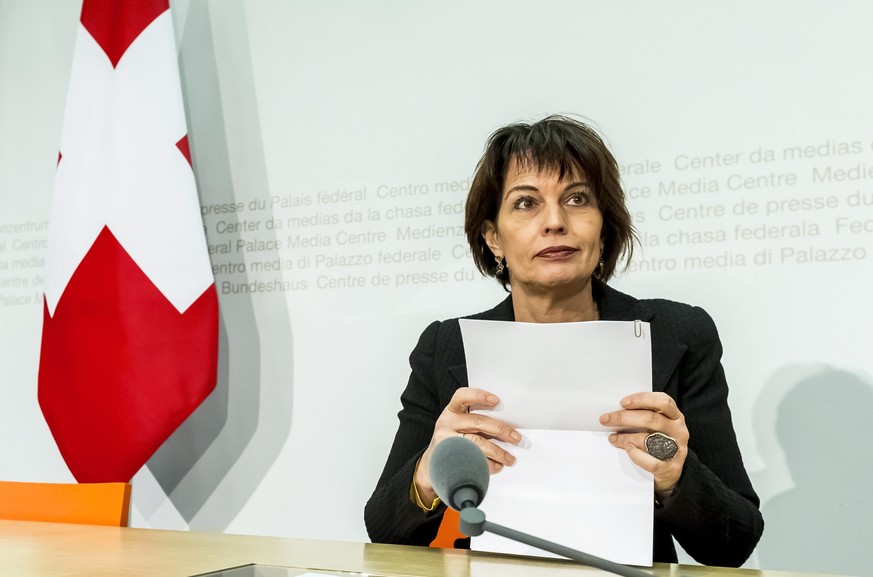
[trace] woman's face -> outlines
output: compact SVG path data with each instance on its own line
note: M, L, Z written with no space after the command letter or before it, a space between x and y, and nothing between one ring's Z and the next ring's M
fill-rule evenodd
M484 234L485 240L494 254L505 258L513 291L521 290L532 293L538 293L562 287L584 285L597 267L602 250L601 236L603 220L593 192L584 175L570 174L559 180L557 171L537 171L535 167L527 168L512 160L507 172L496 222L486 221Z

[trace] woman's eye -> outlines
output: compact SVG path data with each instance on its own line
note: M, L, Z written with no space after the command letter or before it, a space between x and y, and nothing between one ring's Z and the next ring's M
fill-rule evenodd
M534 203L533 199L529 197L518 197L513 204L513 208L525 210L533 207Z
M568 203L572 205L583 206L588 204L589 200L587 194L581 193L575 193L571 195L568 199Z

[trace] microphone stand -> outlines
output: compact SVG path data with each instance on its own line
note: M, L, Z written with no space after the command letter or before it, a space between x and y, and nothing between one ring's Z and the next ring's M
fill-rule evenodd
M484 512L477 508L472 501L465 501L461 508L459 528L462 533L471 537L480 535L486 531L534 547L556 554L592 567L626 577L652 577L652 575L641 570L604 559L503 526L487 521Z

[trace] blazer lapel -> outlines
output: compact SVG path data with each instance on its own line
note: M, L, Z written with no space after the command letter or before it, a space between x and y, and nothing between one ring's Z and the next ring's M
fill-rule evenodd
M453 376L459 387L468 387L469 385L467 372L465 363L450 365L448 368L449 373Z
M659 345L652 343L652 355L653 391L658 392L665 392L667 385L672 375L676 369L682 356L687 349L687 345Z

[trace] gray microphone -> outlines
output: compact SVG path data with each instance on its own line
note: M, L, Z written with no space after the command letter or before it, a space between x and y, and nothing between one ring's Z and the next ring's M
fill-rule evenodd
M487 461L481 450L471 441L462 436L446 438L436 446L430 460L429 471L434 489L442 501L448 506L458 511L468 507L477 507L484 498L488 488L490 476Z

